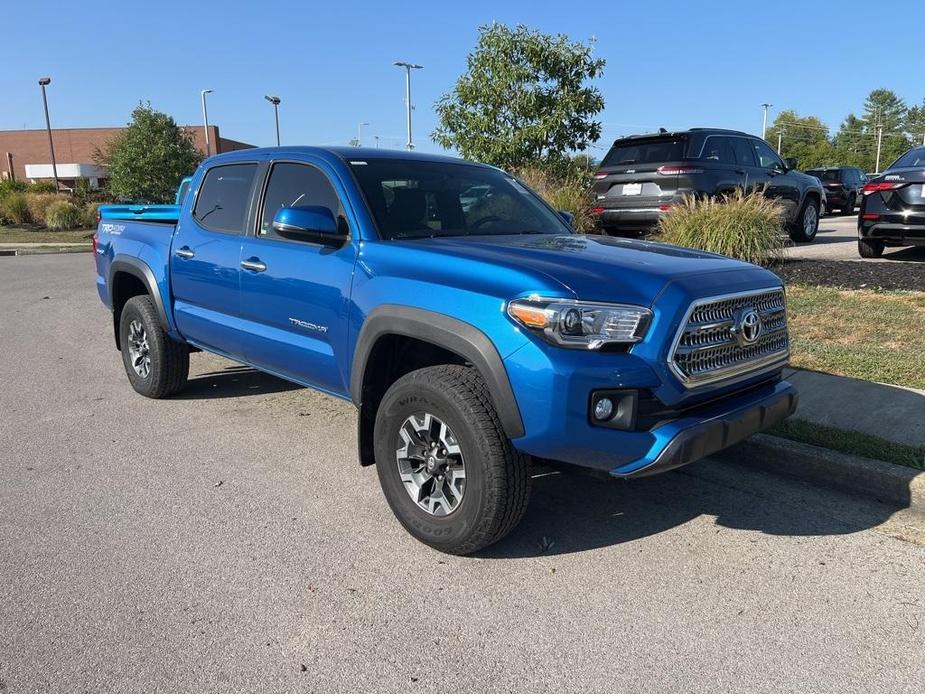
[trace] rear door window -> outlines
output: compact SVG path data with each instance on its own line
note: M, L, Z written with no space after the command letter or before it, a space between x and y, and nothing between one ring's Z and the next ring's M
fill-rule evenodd
M201 185L193 215L200 224L208 229L225 233L240 234L244 229L247 212L251 198L251 191L257 167L257 163L246 163L218 166L213 167L207 171Z
M744 166L754 167L756 165L754 153L752 147L746 139L739 137L730 138L736 164Z
M723 136L709 136L705 142L701 159L726 164L735 164L736 160L732 145L730 138Z
M606 156L601 167L608 167L629 166L637 164L651 164L678 161L683 159L686 153L687 137L665 137L663 138L650 138L635 140L624 140L616 142Z

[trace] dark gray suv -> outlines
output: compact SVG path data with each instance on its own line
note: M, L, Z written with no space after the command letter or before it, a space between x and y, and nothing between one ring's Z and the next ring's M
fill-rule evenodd
M611 235L632 235L648 232L657 224L662 214L688 195L717 196L740 190L760 190L781 203L791 239L801 242L812 241L817 234L822 188L818 179L796 171L796 160L783 161L765 140L742 132L720 129L695 128L689 130L627 137L616 140L604 159L592 185L592 205L599 229Z

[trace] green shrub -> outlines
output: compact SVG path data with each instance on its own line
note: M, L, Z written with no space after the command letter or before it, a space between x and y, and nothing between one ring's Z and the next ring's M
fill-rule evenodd
M2 200L2 206L3 216L14 224L25 224L32 221L27 194L20 192L8 192Z
M81 210L81 222L83 227L96 227L98 223L97 215L98 213L98 208L104 203L96 202L90 202Z
M65 200L55 200L47 208L45 212L45 224L49 229L58 230L75 229L80 227L82 223L82 214L81 209L72 203Z
M28 186L25 182L9 180L10 179L0 180L0 204L9 195L13 193L23 193L28 190Z
M671 208L662 218L656 230L658 240L673 244L717 253L749 262L765 265L772 264L778 260L786 243L781 209L777 203L767 198L760 192L747 195L737 192L721 198L686 198L682 203Z
M572 174L563 179L551 175L542 169L534 168L527 168L517 172L518 177L545 199L548 204L557 210L569 212L574 216L573 225L576 230L583 233L588 233L594 229L594 220L591 214L591 207L587 184L580 175Z
M28 192L39 193L56 193L54 182L50 181L38 181L33 183L28 184Z
M26 196L32 221L38 224L47 224L46 216L48 208L54 203L58 201L70 202L68 196L63 194L47 193L43 192L39 193L29 191Z

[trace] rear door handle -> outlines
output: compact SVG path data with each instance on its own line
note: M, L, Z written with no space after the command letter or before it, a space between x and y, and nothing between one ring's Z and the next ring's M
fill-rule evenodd
M195 252L187 246L183 246L175 251L175 256L184 259L190 259L195 256Z
M240 261L240 265L243 269L254 272L264 272L267 268L266 264L261 261L257 258L248 258L250 259Z

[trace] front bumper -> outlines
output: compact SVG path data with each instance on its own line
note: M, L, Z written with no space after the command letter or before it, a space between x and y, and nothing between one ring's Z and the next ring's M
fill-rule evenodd
M726 401L698 412L696 417L675 420L653 430L656 441L645 455L629 463L612 468L610 474L617 477L639 477L659 473L688 464L742 441L751 435L770 428L794 413L798 400L796 389L790 383L783 381L775 385L772 390L745 403L733 404Z

